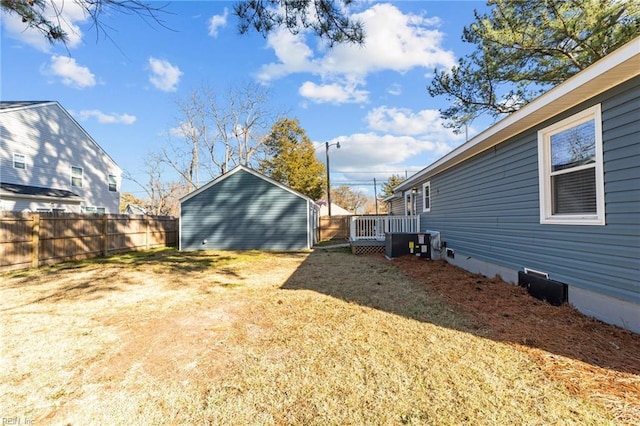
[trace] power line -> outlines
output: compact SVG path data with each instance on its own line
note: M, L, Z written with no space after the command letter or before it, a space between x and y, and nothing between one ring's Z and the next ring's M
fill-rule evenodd
M403 174L408 171L412 173L416 172L422 169L418 167L414 171L413 169L395 170L367 170L361 171L363 170L356 171L336 170L332 170L332 173L355 174L389 174L387 173L394 174Z
M339 181L335 182L335 180L332 184L332 187L339 186L361 186L374 185L373 180L369 181L359 181L355 182L349 181Z

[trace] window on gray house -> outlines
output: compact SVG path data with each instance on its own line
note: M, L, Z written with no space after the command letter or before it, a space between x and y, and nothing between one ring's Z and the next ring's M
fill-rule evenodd
M431 201L430 186L430 182L427 182L423 184L423 211L426 212L430 212L431 208Z
M541 208L541 223L556 224L585 224L604 225L604 189L603 180L601 115L600 104L588 109L539 131L540 204Z

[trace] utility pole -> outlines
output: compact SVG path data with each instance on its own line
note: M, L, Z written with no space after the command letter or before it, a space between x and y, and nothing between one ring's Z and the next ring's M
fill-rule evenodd
M338 150L340 147L340 142L332 143L334 144L329 144L329 142L325 142L326 154L326 162L327 184L327 194L328 210L328 214L331 218L331 197L330 190L331 192L330 178L330 174L329 151L329 147L335 145Z
M376 179L375 176L373 180L374 182L374 191L375 207L376 215L378 215L378 206L377 189Z

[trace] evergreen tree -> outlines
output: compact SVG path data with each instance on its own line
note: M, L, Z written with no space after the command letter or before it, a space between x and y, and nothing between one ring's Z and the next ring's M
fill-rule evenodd
M65 3L58 0L1 0L0 7L3 13L18 15L27 28L35 29L52 44L57 43L67 44L68 35L60 23L64 21L63 11ZM92 22L93 26L98 34L102 32L108 37L107 30L102 24L102 18L103 14L111 15L116 13L135 14L146 22L154 22L161 26L165 26L159 14L164 11L164 5L157 7L150 2L139 0L73 0L74 4L78 5L82 11Z
M394 174L389 177L388 181L383 184L382 190L382 194L383 198L393 195L395 188L406 179L398 174Z
M355 0L242 0L234 4L234 13L238 19L239 33L244 34L252 29L265 36L283 26L293 34L309 29L330 46L343 43L364 44L364 32L362 22L352 20L348 15L348 6ZM64 4L58 0L1 0L0 6L4 13L18 15L27 28L35 29L52 44L59 43L65 44L68 40L68 35L61 24L64 19L63 8ZM81 7L84 13L91 19L94 28L108 37L108 27L102 26L103 14L112 15L116 13L136 14L146 23L152 22L164 27L168 26L160 19L166 5L157 6L151 0L70 0Z
M320 199L324 192L324 187L326 182L325 175L326 170L324 164L317 160L314 147L297 119L282 118L272 126L271 130L264 143L266 150L267 158L260 162L259 170L263 173L277 181L315 200Z
M475 13L475 22L463 30L463 41L477 45L475 51L459 60L458 65L447 71L436 71L428 91L431 96L445 95L452 102L449 107L439 111L449 126L459 130L476 117L485 113L495 117L516 111L548 89L564 81L639 35L640 31L640 2L619 0L491 0L487 2L491 8L488 14Z
M363 26L361 22L352 20L347 13L348 7L354 0L254 0L250 1L240 1L235 4L234 11L239 20L239 33L244 34L253 29L265 37L276 29L282 27L288 29L292 34L296 34L306 29L313 31L316 35L327 42L330 47L335 44L348 43L363 44L365 35Z

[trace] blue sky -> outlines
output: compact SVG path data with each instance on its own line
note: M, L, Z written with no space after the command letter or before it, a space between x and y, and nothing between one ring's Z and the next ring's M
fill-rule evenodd
M463 27L473 22L473 9L486 10L482 1L360 1L349 13L365 22L366 46L338 46L330 50L309 33L295 35L280 30L266 39L256 33L240 36L232 9L234 1L180 1L169 3L161 16L168 28L142 21L139 17L118 13L103 16L110 40L99 34L71 2L66 2L63 11L70 38L67 46L52 46L39 35L28 30L14 17L2 16L0 96L2 100L54 100L60 102L124 170L144 181L144 158L167 143L167 134L180 123L176 102L204 84L222 93L234 85L255 82L269 88L272 108L288 111L287 116L298 119L312 141L318 145L340 141L341 150L331 149L331 178L333 187L345 183L372 196L374 176L381 185L391 173L412 175L465 141L465 135L457 135L442 126L437 109L447 106L444 98L431 98L426 91L434 68L448 68L474 47L460 41ZM134 182L124 180L121 190L141 197L145 194ZM483 129L477 121L469 135ZM318 158L324 162L324 149L318 148Z

